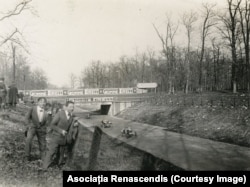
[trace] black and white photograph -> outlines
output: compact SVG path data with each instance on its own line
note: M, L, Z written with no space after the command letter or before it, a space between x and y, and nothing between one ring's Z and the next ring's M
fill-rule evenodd
M222 184L245 184L250 183L250 138L250 0L0 0L0 187L54 187L113 183L114 185L148 183L155 185L162 183L169 184L187 183ZM239 173L229 175L228 171L234 171ZM215 173L198 173L211 171Z

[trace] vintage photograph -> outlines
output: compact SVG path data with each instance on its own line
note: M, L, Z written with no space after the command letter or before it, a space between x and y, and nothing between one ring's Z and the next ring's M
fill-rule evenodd
M0 0L0 187L63 187L63 171L224 171L250 171L250 165L250 0L41 0ZM218 176L216 182L236 182L231 177L225 178ZM209 177L201 179L193 179L209 183L213 181ZM167 181L166 177L159 175L159 181ZM236 183L247 179L240 175ZM177 182L183 179L176 177ZM71 177L70 182L76 180Z

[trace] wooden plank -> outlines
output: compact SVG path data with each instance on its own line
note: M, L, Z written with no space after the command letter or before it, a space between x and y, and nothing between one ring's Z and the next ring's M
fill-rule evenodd
M163 129L165 128L133 122L108 116L92 116L91 119L80 119L81 124L89 128L101 125L101 120L106 119L112 121L112 128L104 128L101 130L109 136L120 140L138 149L148 153L156 157L164 160L178 167L188 170L250 170L250 148L224 143L214 141L167 131ZM129 126L137 132L137 137L126 138L121 136L121 131L123 128Z
M99 150L101 139L102 134L102 130L98 127L96 125L93 136L92 141L91 147L89 155L89 160L87 170L92 171L90 170L94 170L97 162L97 158Z

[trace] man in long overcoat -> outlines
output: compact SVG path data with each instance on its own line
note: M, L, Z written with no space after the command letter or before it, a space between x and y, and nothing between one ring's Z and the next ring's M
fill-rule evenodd
M8 94L8 102L10 107L14 109L16 106L18 99L18 90L15 83L13 82L11 86L10 87Z

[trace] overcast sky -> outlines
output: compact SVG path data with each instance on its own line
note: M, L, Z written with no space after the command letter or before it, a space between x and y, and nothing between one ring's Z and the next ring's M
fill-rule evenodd
M50 82L56 85L61 86L69 83L69 76L71 72L79 75L82 69L94 60L100 60L106 62L113 61L117 61L121 55L131 55L135 54L135 50L143 51L150 47L158 52L161 48L161 44L151 24L156 23L162 30L166 13L171 14L177 20L183 12L193 9L199 11L202 2L216 2L220 5L226 2L223 0L208 0L204 1L200 0L42 0L38 1L33 0L32 6L39 16L36 16L27 11L15 18L8 19L0 23L1 35L5 35L16 27L22 30L24 37L29 45L30 54L28 57L29 61L33 67L40 67L46 72ZM13 7L19 1L15 0L0 0L0 11L5 12ZM178 34L181 36L183 31L181 28ZM186 40L181 38L182 44Z

